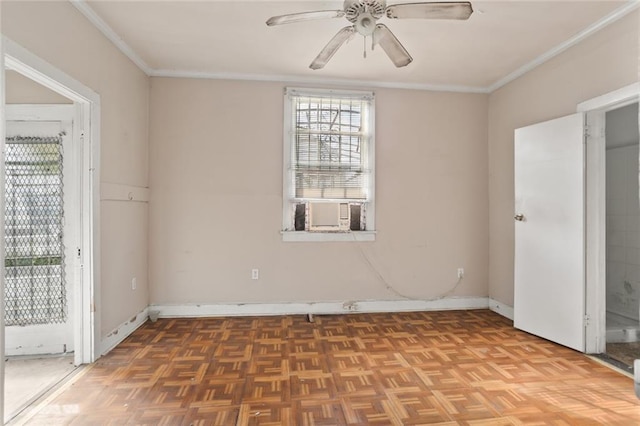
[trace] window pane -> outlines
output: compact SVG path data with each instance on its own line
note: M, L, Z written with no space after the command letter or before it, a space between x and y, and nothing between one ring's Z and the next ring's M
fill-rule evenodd
M364 186L363 145L366 141L366 136L363 132L363 111L367 103L360 99L344 99L297 97L294 101L295 111L294 166L296 170L296 198L350 198L365 199Z

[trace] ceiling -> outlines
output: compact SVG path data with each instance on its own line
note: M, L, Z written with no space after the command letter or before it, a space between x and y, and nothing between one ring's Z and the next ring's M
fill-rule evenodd
M350 24L345 18L329 19L267 27L265 21L271 16L305 11L342 9L342 1L245 1L241 0L229 1L114 1L105 1L75 1L76 6L114 40L150 75L191 76L269 80L352 82L362 84L395 85L401 87L425 87L477 91L487 91L500 85L542 55L594 31L605 21L612 20L610 15L621 16L635 6L628 1L488 1L484 0L472 1L474 12L468 21L429 20L409 19L401 20L381 19L394 33L415 60L405 68L396 68L380 48L371 51L370 40L367 49L367 59L363 58L364 39L359 34L341 48L323 69L314 71L307 67L338 30ZM404 2L389 0L389 4Z

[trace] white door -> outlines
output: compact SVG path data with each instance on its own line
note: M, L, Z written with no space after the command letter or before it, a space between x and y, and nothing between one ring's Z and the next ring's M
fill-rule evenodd
M70 200L73 193L73 105L57 106L7 107L5 158L5 234L5 355L31 355L74 352L73 305L75 255L73 251L74 229L78 226Z
M515 263L514 324L516 328L583 352L585 348L585 180L584 115L580 113L515 130Z

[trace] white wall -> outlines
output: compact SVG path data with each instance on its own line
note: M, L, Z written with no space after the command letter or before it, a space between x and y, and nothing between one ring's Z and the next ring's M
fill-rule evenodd
M2 33L17 43L95 91L101 96L101 184L115 184L134 189L148 187L148 113L149 79L68 2L48 2L2 1ZM148 209L146 203L102 198L100 209L102 224L101 264L102 268L100 296L101 306L97 306L101 327L101 339L121 324L129 320L148 305L147 244ZM138 290L131 291L131 276L138 278Z
M638 145L608 149L606 153L607 211L607 241L606 263L607 273L606 298L606 307L608 311L637 320L640 307L640 207L638 193Z
M151 101L151 137L150 267L152 304L296 302L399 299L384 286L388 283L400 293L420 299L434 298L452 289L457 281L456 269L464 266L467 275L452 296L487 296L488 203L487 190L487 95L376 89L376 202L377 240L373 243L284 243L280 234L282 212L283 84L275 83L186 79L152 78ZM260 281L251 281L251 268L260 268Z
M513 306L514 200L513 138L515 129L575 112L578 103L623 87L638 81L638 60L639 12L635 11L521 77L492 93L489 98L489 185L490 219L489 290L490 297L509 306Z

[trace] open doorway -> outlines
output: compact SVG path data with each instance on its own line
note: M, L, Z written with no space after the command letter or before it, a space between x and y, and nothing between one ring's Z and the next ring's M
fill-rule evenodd
M640 359L640 205L638 177L639 165L639 143L638 102L608 111L605 113L606 202L606 353L608 357L623 364L628 370L633 364L634 359Z
M630 133L613 124L620 116L614 113L606 123L606 113L634 105L621 113L632 118L627 125L636 127L635 139L637 145L638 111L637 106L640 93L640 83L635 83L579 104L577 113L516 130L516 148L521 144L523 149L516 149L515 173L516 201L515 221L521 226L516 226L515 285L514 322L516 327L556 342L590 354L605 354L607 350L606 316L607 312L607 229L606 128L626 134ZM566 267L574 275L570 278L562 278L557 273L553 276L563 293L559 296L558 289L538 286L538 280L523 286L526 281L520 278L536 275L541 268L530 268L532 257L523 252L518 253L519 247L530 247L538 243L535 260L540 261L540 253L551 256L544 261L550 265ZM528 231L529 238L522 238L526 234L517 232L520 227L524 230L542 222L541 218L563 227L577 228L570 241L579 242L571 250L571 265L559 257L567 255L567 251L554 243L558 237L557 231L552 238L540 239L538 233ZM640 254L640 230L636 219L624 218L631 228L611 237L629 241L629 253L624 255L626 265L628 255L632 280L638 281L637 267ZM549 174L524 181L532 185L533 191L520 191L519 171L530 177L525 171L544 172L549 164L555 165L556 169L570 173L571 181L578 183L571 188L559 187L556 182L569 183L568 177L557 178L549 185ZM628 165L630 178L624 183L627 193L635 191L635 197L630 195L624 204L638 205L638 151L635 147L634 159ZM562 188L563 194L558 201L543 203L542 207L530 201L543 199L539 194L557 193ZM625 286L623 278L621 290L630 294L638 290L630 283ZM635 295L635 309L631 307L634 297L627 297L628 308L638 312L638 296ZM564 202L577 197L583 198L568 208ZM552 215L541 215L551 205L554 209ZM571 162L571 169L564 165L557 167L564 160ZM554 295L555 305L548 302L549 293ZM541 249L540 241L553 247ZM562 324L562 336L558 336L558 324ZM518 158L526 159L528 163L519 165ZM567 308L567 301L571 302L571 312ZM541 164L528 164L539 159ZM630 216L638 215L630 209ZM619 148L629 143L620 142ZM549 150L556 154L551 158ZM540 306L545 309L541 315Z
M97 353L96 331L100 327L95 315L99 308L99 265L98 261L99 231L99 155L100 97L93 91L8 39L3 38L5 71L2 78L8 103L64 104L60 105L5 105L4 112L6 137L2 140L5 154L0 181L7 202L2 221L6 236L3 240L2 260L5 267L0 292L7 295L2 306L7 308L0 319L3 354L0 363L1 396L0 415L6 421L66 376L78 365L94 361ZM25 371L31 375L25 389L9 380L25 379ZM28 89L20 94L12 90L18 86Z
M72 248L80 246L79 196L78 163L80 144L74 107L71 101L56 94L13 71L6 71L6 84L4 180L4 226L5 259L4 263L5 285L4 299L5 347L5 382L7 391L5 401L5 420L13 418L41 395L74 371L74 335L76 275L78 259ZM56 104L42 103L53 101L65 103ZM42 102L36 105L22 102Z

